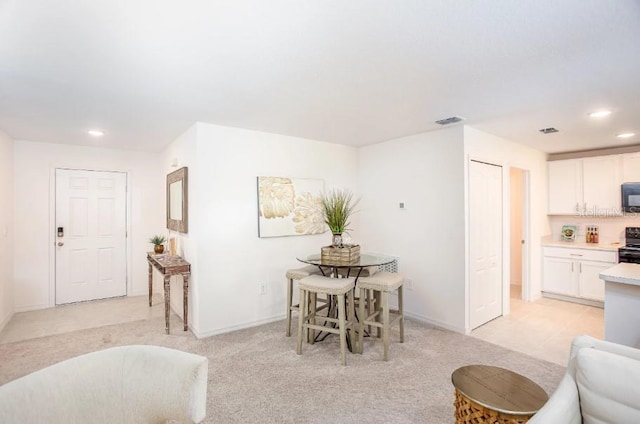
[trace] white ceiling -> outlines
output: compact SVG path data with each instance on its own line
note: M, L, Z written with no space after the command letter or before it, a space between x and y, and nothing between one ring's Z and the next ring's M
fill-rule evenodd
M90 0L0 0L0 128L16 139L159 151L195 121L199 121L359 146L440 128L433 121L454 115L465 117L467 125L552 153L640 143L640 135L623 142L614 135L624 131L640 132L640 2L629 0L253 0ZM615 112L603 121L587 117L587 112L606 107ZM85 131L97 127L107 131L102 139L91 138ZM543 136L539 128L557 127L561 132Z

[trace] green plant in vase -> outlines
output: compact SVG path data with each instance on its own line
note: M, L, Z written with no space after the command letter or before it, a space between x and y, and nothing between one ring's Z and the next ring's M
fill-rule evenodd
M167 242L166 241L166 237L159 235L154 235L149 239L149 243L150 243L154 245L154 253L159 254L163 253L164 251L164 247L163 243Z
M355 206L359 203L359 199L353 200L353 194L347 189L334 189L327 193L324 193L321 198L325 222L329 228L333 235L332 245L335 247L342 247L342 234L348 230L350 216L353 214Z

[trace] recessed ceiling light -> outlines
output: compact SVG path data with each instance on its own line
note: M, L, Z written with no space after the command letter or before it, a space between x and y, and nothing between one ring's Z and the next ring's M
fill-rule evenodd
M88 134L95 137L99 137L104 135L104 132L100 130L90 130L89 129Z
M628 138L632 137L636 135L635 133L629 132L630 133L625 133L617 134L617 137L620 138Z
M595 118L600 118L605 117L611 114L611 111L607 110L599 110L601 111L596 111L589 114L590 117Z

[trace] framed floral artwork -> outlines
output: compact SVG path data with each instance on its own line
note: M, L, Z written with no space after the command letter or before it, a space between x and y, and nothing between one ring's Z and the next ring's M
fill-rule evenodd
M327 227L324 221L321 199L321 194L324 187L324 181L319 179L310 179L264 176L258 176L257 180L258 200L258 234L260 238L299 235L320 234L327 231Z

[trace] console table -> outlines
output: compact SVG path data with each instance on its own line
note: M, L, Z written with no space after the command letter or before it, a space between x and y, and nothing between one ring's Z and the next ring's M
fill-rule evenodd
M170 280L172 275L182 275L183 279L183 313L184 331L188 330L188 290L190 271L190 263L179 256L174 256L167 254L156 254L148 251L147 255L148 267L149 293L149 306L152 306L152 290L153 268L155 268L164 276L164 292L165 314L165 330L168 335L170 331L169 323L170 307Z

